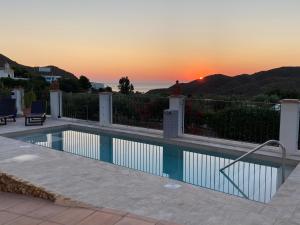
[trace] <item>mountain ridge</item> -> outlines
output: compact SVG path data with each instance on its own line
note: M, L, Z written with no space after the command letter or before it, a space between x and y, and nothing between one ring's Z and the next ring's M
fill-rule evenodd
M295 91L300 92L300 66L292 66L286 67L286 66L258 72L251 74L242 74L234 76L230 76L222 74L216 74L210 75L202 79L197 79L187 83L178 83L182 95L203 96L209 97L212 96L231 96L235 95L240 96L247 96L247 97L265 93L265 92L277 89L284 91ZM157 89L151 90L146 93L150 94L159 94L170 95L179 88L175 85L171 86L171 87L163 89Z
M37 75L41 75L41 74L38 69L40 67L33 67L24 65L17 62L0 53L0 67L2 67L6 62L10 64L10 66L14 68L15 69L24 70L32 74ZM51 68L51 75L56 76L61 76L64 78L76 79L76 76L72 73L53 65L49 65L47 66L40 66L43 67L47 67Z

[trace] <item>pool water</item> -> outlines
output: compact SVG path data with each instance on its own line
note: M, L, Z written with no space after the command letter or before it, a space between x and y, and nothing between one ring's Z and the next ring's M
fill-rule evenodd
M113 164L159 176L165 177L198 186L260 202L266 203L270 201L283 181L281 180L282 168L278 164L269 162L259 161L241 161L228 168L223 173L218 170L237 158L232 156L203 150L181 147L174 145L168 145L109 135L101 133L96 133L77 130L67 129L16 137L16 139L61 151Z

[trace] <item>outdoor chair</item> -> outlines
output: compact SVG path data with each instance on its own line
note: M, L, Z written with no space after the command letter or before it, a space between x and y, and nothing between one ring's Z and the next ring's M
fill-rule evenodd
M31 108L31 113L26 115L25 116L25 126L43 125L46 119L46 114L45 105L43 101L36 101L32 103Z
M8 120L13 120L15 123L16 119L16 116L17 112L15 104L15 99L1 99L0 102L0 125L6 125Z
M0 103L0 125L6 125L7 123L7 117L5 111L5 106L3 102L1 100Z

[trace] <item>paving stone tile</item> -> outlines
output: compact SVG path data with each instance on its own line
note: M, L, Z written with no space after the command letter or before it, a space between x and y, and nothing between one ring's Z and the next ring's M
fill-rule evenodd
M42 222L44 221L36 219L30 217L22 216L6 224L7 225L36 225L41 223Z
M46 204L47 204L47 202L42 200L32 199L34 198L29 198L25 201L17 204L12 207L8 208L7 211L19 214L27 214L31 212L40 208Z
M92 210L80 208L71 208L67 210L58 215L53 217L49 219L50 221L62 224L66 224L70 225L72 224L76 224L80 222L84 219L86 218L93 213L95 212Z
M294 222L287 219L279 219L273 224L276 225L299 225L300 223Z
M68 209L68 207L61 206L53 204L46 204L46 205L31 212L28 215L32 217L44 219L51 218L58 215L62 213Z
M96 212L94 213L79 223L81 225L113 225L117 223L122 217L116 214L106 213L100 212Z
M176 223L165 221L160 221L155 225L181 225Z
M41 224L38 225L60 225L60 224L52 222L44 221L46 222L42 222Z
M17 218L18 216L19 218L19 215L3 211L0 211L0 225L2 225Z
M293 213L289 219L289 221L297 224L300 224L300 207L297 207L295 211Z
M141 216L139 216L134 214L128 213L130 214L126 215L126 217L137 219L152 223L157 223L158 221L152 218Z
M262 210L260 214L271 218L278 218L285 219L290 217L294 211L295 210L295 206L284 205L286 206L282 207L279 206L275 207L274 207L270 205L268 205Z
M124 216L128 214L128 212L123 211L114 209L106 208L97 209L100 210L98 211L109 213L115 214L120 216Z
M114 225L154 225L156 224L152 222L148 222L143 220L127 217L125 217L122 219L117 223Z
M1 195L0 198L0 210L2 210L7 209L23 202L24 202L24 199L22 198L12 197L14 196L9 197L6 195Z

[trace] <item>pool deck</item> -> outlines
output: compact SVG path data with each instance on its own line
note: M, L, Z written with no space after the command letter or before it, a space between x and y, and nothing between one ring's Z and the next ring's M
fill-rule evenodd
M98 207L103 207L127 212L160 220L165 220L188 225L209 225L234 224L238 225L261 224L271 225L288 224L300 224L300 166L298 165L278 191L270 203L263 204L232 196L172 180L132 170L102 162L48 149L43 147L26 143L0 136L0 171L22 179L50 191L69 198ZM24 127L22 118L15 123L10 123L6 126L0 126L0 134L24 131L34 129L38 129L42 127ZM185 137L184 140L171 140L179 142L187 142L195 146L199 142L205 142L213 148L220 147L222 143L213 142L213 139L201 139L197 140L192 137ZM125 132L135 135L143 135L154 138L161 138L161 133L152 131L145 134L146 129L131 129L127 128ZM42 128L64 125L72 123L77 124L76 121L58 120L48 119ZM227 141L228 148L245 151L254 145L248 144L242 144L230 146L233 142ZM34 161L18 161L14 158L21 155L35 155ZM175 183L181 184L181 188L175 190L165 189L164 184ZM116 126L112 128L104 128L111 131L116 130L120 132L121 127ZM299 155L288 156L292 159L299 160ZM92 124L81 123L80 125L98 127ZM279 154L273 151L264 154L274 155Z
M71 206L62 206L49 201L15 194L5 193L0 192L0 224L7 225L72 225L76 224L81 225L174 225L166 222L143 218L128 213L100 208L87 208Z

